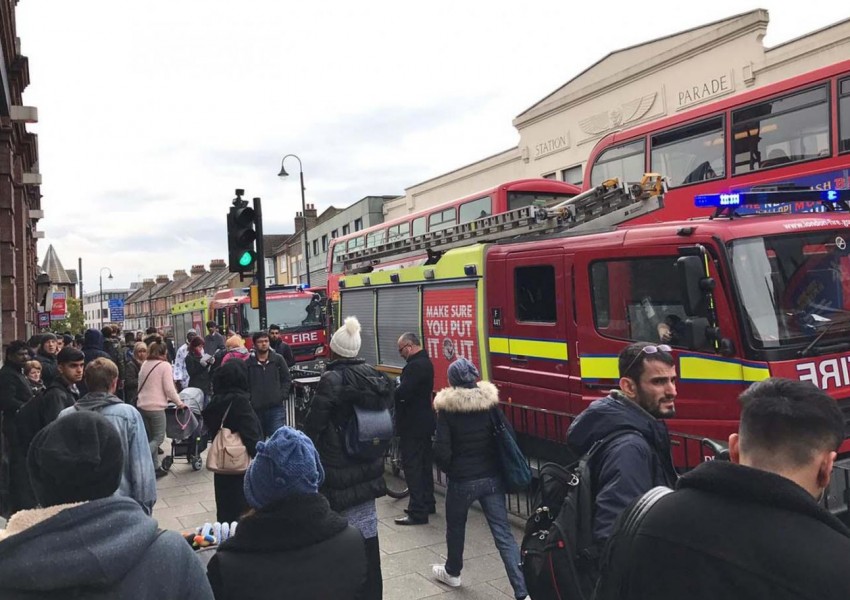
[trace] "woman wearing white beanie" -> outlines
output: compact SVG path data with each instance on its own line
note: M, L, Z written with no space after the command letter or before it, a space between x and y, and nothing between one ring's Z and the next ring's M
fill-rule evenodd
M326 477L319 491L327 498L332 509L348 519L349 523L360 530L366 542L368 569L364 600L381 599L382 585L375 499L386 494L386 486L383 478L384 466L382 457L366 462L349 457L345 452L340 431L353 415L355 405L370 410L381 410L389 407L392 402L392 387L388 378L357 356L361 347L360 324L356 317L347 317L330 341L331 359L319 383L304 425L304 432L312 439L319 454Z

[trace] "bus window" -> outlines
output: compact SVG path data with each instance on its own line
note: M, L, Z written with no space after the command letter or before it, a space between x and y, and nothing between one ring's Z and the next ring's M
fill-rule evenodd
M671 187L724 177L725 173L723 120L721 116L712 119L653 136L651 140L651 172L661 173L667 176Z
M390 242L407 238L409 234L410 227L409 223L404 223L387 228L387 241Z
M346 250L346 243L343 241L333 243L333 273L341 273L343 270L343 263L338 259L345 254Z
M826 85L816 88L733 111L732 116L733 151L734 157L733 174L741 174L789 163L830 155L828 89Z
M371 248L383 244L386 240L385 236L386 230L380 230L368 234L366 238L366 248Z
M844 152L850 151L850 77L840 82L839 87L839 105L838 109L839 117L839 136L840 140L839 151Z
M541 205L545 207L550 207L560 203L576 194L564 194L545 192L523 192L510 191L507 195L507 209L512 210L528 206Z
M456 223L456 215L454 207L430 214L429 218L428 227L429 231L444 229L453 225Z
M492 199L489 196L470 201L459 206L459 222L464 223L488 216L492 214Z
M426 232L426 221L425 216L414 219L412 223L412 236L415 236L423 234Z
M349 252L359 249L362 249L364 246L364 236L359 236L354 238L349 239L347 243L347 247Z
M594 187L611 178L618 178L621 183L640 181L644 173L645 158L644 139L608 149L600 154L593 165L591 173L591 183Z

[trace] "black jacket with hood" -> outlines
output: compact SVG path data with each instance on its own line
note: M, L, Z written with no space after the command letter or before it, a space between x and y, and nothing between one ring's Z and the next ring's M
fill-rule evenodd
M215 372L214 379L215 393L210 404L201 412L211 440L223 426L240 435L249 455L253 458L256 454L256 444L263 439L260 422L250 402L248 387L247 370L243 361L235 360L224 365Z
M96 329L87 329L84 334L84 343L81 350L84 355L84 364L87 365L97 358L106 358L114 361L113 357L104 351L104 342L102 332ZM88 391L84 380L77 384L81 395L85 395Z
M369 462L362 462L351 458L345 453L340 430L344 428L353 414L353 405L372 410L388 409L392 400L391 385L387 377L358 358L341 358L329 363L318 385L304 424L304 432L311 438L319 452L325 475L325 481L320 491L327 497L333 510L339 511L386 495L386 485L383 477L384 461L382 457Z
M434 446L434 454L436 465L448 475L451 481L470 480L500 476L499 458L490 415L490 411L498 406L498 390L491 382L482 381L474 388L449 387L439 391L434 400L434 407L437 411L437 431Z
M57 359L56 355L52 355L44 352L43 345L39 348L35 358L42 366L42 380L45 386L49 386L53 381L57 380L59 376Z
M144 514L137 503L127 497L111 496L80 504L63 505L16 513L9 522L5 531L0 531L0 598L7 600L61 600L72 598L99 600L126 598L141 600L160 600L164 598L179 598L183 600L211 600L213 596L201 564L186 541L177 532L158 530L156 521Z
M681 477L674 492L659 499L646 516L635 535L622 534L622 522L618 522L607 547L596 597L600 600L626 600L634 598L708 600L727 598L745 598L753 600L836 600L850 598L850 531L834 516L820 506L808 492L791 480L776 474L723 461L712 461L701 465Z
M360 598L365 584L367 563L364 540L358 529L348 525L347 520L331 510L327 501L321 494L296 494L242 517L236 535L224 542L208 564L208 577L217 600L262 600L284 597L293 600L331 600Z
M261 362L256 353L252 353L245 362L248 369L251 398L252 404L257 411L274 406L281 406L288 397L291 381L289 369L283 356L271 350L268 353L266 362Z
M609 396L595 401L569 426L567 441L577 455L584 455L595 442L615 431L634 431L615 438L596 454L591 465L595 503L593 530L594 541L601 542L609 537L617 517L633 500L655 486L673 487L678 477L672 462L669 435L666 425L645 411L638 405L627 398L618 390L613 390Z

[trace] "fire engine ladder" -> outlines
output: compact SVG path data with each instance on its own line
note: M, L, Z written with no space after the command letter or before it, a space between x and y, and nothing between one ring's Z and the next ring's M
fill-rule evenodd
M369 271L386 259L397 260L412 255L428 255L428 264L433 264L445 251L474 243L496 242L529 233L540 234L581 230L592 225L594 229L601 229L619 224L663 207L664 182L660 175L647 173L639 183L620 184L617 179L608 180L598 186L551 207L529 206L459 224L442 229L369 247L353 249L336 257L336 262L343 262L343 273L360 273Z

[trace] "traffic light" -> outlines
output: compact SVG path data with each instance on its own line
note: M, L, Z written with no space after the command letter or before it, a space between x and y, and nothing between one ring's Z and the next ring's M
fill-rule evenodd
M229 254L229 271L237 273L253 272L257 258L255 250L256 231L255 230L256 222L254 209L246 205L239 204L231 207L229 211L227 222Z

